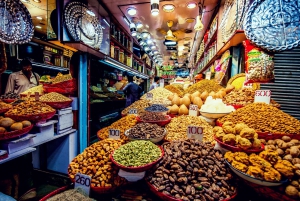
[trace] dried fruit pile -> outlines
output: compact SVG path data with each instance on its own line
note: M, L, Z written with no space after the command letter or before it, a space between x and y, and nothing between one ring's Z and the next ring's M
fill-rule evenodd
M166 89L161 87L156 87L158 88L153 89L150 91L148 92L153 94L153 99L167 99L167 97L172 94L173 94L172 92ZM140 98L142 99L146 99L147 94L146 93Z
M172 197L186 201L199 200L207 201L214 200L222 200L230 197L234 194L236 189L231 180L232 176L224 161L222 154L218 151L209 143L203 143L197 140L188 140L186 141L182 141L169 143L165 143L162 145L165 152L163 159L159 163L158 168L149 175L147 179L157 190L167 195L171 195Z
M192 94L197 91L201 93L204 93L202 92L207 91L209 93L213 91L214 92L218 92L218 91L223 88L213 80L208 80L204 79L196 83L189 87L185 90L185 93L189 93Z
M247 124L251 128L255 129L258 132L266 132L276 134L276 133L285 134L300 134L300 121L278 109L270 105L263 103L252 103L229 114L219 119L218 121L223 124L224 122L229 121L235 124L240 122Z
M25 101L13 107L12 109L5 113L5 115L38 115L47 113L56 111L54 109L46 104L38 101Z
M147 100L139 100L137 101L136 101L128 107L123 110L122 113L123 115L127 115L131 108L132 109L137 109L139 114L142 110L143 112L145 108L150 106L149 101Z

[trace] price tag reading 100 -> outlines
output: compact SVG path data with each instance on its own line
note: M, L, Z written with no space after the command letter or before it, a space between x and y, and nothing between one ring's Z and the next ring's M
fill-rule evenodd
M109 129L109 138L117 140L120 139L120 130L116 129Z
M188 126L187 131L187 137L190 139L197 139L201 141L202 141L203 135L203 129L202 127L194 126Z
M90 193L91 178L90 176L78 173L77 173L75 177L75 184L74 188L81 188L88 196Z

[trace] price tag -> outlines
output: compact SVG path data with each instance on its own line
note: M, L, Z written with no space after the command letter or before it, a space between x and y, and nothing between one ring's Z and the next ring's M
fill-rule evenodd
M117 140L120 139L120 130L116 129L109 129L109 138Z
M196 105L190 104L189 109L189 115L192 116L198 116L198 106Z
M197 139L201 141L202 141L203 135L203 129L202 127L194 126L188 126L187 131L187 135L189 139Z
M211 78L211 72L206 72L205 79L210 80Z
M151 93L147 93L146 96L147 101L148 100L152 100L153 98L153 94Z
M134 108L132 109L130 109L128 113L129 114L138 114L138 110Z
M253 88L253 83L247 83L246 85L244 81L243 86L243 88Z
M39 101L39 92L35 92L35 100L38 101Z
M75 177L75 184L74 188L81 188L88 196L90 193L91 178L90 176L78 173L77 173Z
M263 102L269 104L270 104L271 94L271 90L256 90L255 93L254 102Z

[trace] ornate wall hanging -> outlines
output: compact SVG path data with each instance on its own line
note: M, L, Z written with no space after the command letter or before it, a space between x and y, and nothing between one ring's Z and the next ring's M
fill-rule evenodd
M246 16L244 23L244 27L247 38L257 45L268 50L273 51L281 51L295 47L300 45L300 0L293 1L281 0L255 0L252 4Z

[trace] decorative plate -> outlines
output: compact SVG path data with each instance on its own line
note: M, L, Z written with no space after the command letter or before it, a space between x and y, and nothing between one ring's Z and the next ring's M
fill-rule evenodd
M92 47L96 49L100 49L101 41L102 43L103 33L102 28L98 19L94 13L90 10L88 9L87 5L84 4L80 2L70 2L66 7L64 12L65 20L66 25L69 32L73 38L74 40L79 41L81 40L83 42L87 45Z
M21 44L28 43L32 39L34 32L34 27L32 21L31 16L29 12L22 2L19 0L0 0L0 41L5 43L12 44Z
M245 33L248 39L255 43L256 45L271 51L281 51L293 48L300 45L300 1L273 0L255 0L250 7L249 11L247 12L244 24Z

